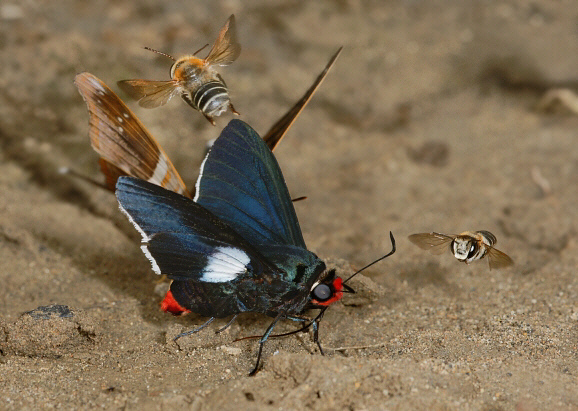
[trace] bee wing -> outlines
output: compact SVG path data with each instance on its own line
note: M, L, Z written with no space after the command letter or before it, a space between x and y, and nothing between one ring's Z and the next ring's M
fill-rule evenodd
M206 64L211 65L218 65L225 66L230 64L239 57L241 50L241 45L238 43L236 31L235 16L231 15L221 30L217 39L205 60Z
M89 135L93 149L101 156L100 163L101 169L106 178L106 185L113 191L119 176L126 175L137 177L186 196L190 196L183 181L166 154L159 144L132 112L106 84L96 77L89 73L81 73L75 77L75 84L86 103L90 114L89 127Z
M443 253L448 250L447 245L457 236L453 235L449 235L433 232L431 233L420 233L411 235L408 237L410 241L422 249L427 250L434 255L438 255Z
M117 82L118 86L132 98L139 101L139 105L145 108L154 108L165 104L176 94L178 83L173 80L163 81L139 80L125 80Z
M323 81L332 66L341 52L343 47L340 47L327 64L324 69L311 86L297 103L282 117L270 128L263 138L266 143L271 150L274 150L298 116L308 103Z
M514 261L506 254L492 247L491 247L487 254L490 270L495 269L507 267L513 265Z

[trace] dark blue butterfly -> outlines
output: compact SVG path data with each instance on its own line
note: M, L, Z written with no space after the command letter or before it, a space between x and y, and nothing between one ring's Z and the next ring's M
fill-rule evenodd
M271 151L257 133L247 123L233 119L222 132L203 162L196 185L196 196L193 200L153 184L131 177L120 177L116 187L116 194L120 207L143 237L141 248L150 261L155 272L165 274L172 279L171 292L177 303L188 310L210 318L199 330L216 318L235 316L243 312L259 312L275 318L261 338L257 362L251 374L258 370L263 345L280 319L290 319L310 324L316 330L321 314L313 320L300 316L304 310L310 308L325 308L342 297L343 292L353 291L313 253L307 250L290 196L279 166Z

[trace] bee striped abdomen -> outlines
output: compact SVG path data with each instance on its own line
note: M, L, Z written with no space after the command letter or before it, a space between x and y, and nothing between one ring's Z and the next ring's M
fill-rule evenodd
M492 246L496 244L497 242L496 236L491 233L491 232L483 230L479 231L476 232L481 235L486 241L485 241L488 245Z
M192 100L193 106L206 115L210 117L219 115L226 110L230 103L230 101L227 89L222 81L213 80L203 84L193 93Z

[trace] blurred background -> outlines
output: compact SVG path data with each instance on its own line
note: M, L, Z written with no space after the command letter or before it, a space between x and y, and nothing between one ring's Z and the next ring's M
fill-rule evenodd
M498 357L500 362L466 389L455 380L443 381L449 393L414 394L404 369L377 372L400 375L400 394L358 400L370 408L387 400L416 405L473 402L480 407L499 401L507 409L529 401L529 407L550 404L553 397L566 407L576 406L578 400L565 389L578 372L575 357L565 357L575 346L577 305L576 298L578 167L576 100L571 96L578 85L578 9L573 1L313 1L90 1L3 1L0 7L0 258L5 262L0 274L4 289L0 307L5 325L15 321L21 312L56 301L81 309L112 301L130 301L138 306L130 319L156 335L174 320L157 312L160 296L154 293L156 279L137 247L138 238L119 213L113 195L57 172L62 165L102 180L88 137L88 111L73 83L74 75L87 70L106 82L131 108L162 145L189 186L194 185L208 140L215 138L232 117L229 112L218 118L215 128L177 97L154 111L141 108L116 88L116 81L130 78L168 79L171 60L143 49L144 45L178 57L213 42L229 15L235 14L242 51L238 61L220 70L241 118L263 134L304 93L340 45L345 48L323 84L275 152L292 195L309 197L295 205L308 247L323 258L342 259L359 268L388 251L390 229L398 239L398 254L366 273L385 293L342 325L337 315L325 322L344 329L328 340L354 346L356 339L375 344L375 338L403 341L405 359L420 366L426 381L442 374L432 364L439 360L467 363L470 373ZM407 234L434 231L450 233L483 229L495 233L499 247L517 262L513 269L490 272L484 260L466 267L448 255L432 256L407 242ZM152 338L134 341L126 317L115 329L121 340L132 340L136 350ZM215 388L224 368L219 365L207 378L212 407L220 400ZM237 373L242 376L254 353L250 344ZM432 344L431 327L441 332L442 354ZM473 335L483 335L485 349L465 344ZM373 358L394 360L393 349L374 352ZM70 394L69 404L82 404L89 397ZM368 329L362 319L381 322L384 328ZM550 373L547 384L534 375L545 368ZM539 363L531 346L540 347L544 363ZM341 387L344 397L357 398L348 387ZM12 386L20 403L27 396ZM349 404L344 398L333 405L340 407ZM507 340L513 353L502 351ZM49 389L37 398L50 398ZM135 381L134 391L145 390Z

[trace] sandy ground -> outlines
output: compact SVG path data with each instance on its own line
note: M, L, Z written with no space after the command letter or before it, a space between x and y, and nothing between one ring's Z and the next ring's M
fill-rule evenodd
M563 106L549 113L535 108L547 89L578 86L578 9L572 1L316 1L235 1L145 2L5 1L0 4L0 409L149 409L234 410L273 409L354 410L401 409L561 410L578 408L578 258L577 223L578 181L577 116ZM321 340L328 355L320 356L307 333L269 342L260 374L247 377L256 357L256 341L233 342L235 338L263 333L270 320L262 315L244 315L226 332L217 337L210 329L174 344L171 337L205 321L199 316L172 317L158 308L167 283L158 281L138 247L138 236L118 211L113 195L57 173L58 167L67 165L100 180L96 155L89 146L87 109L72 82L76 73L89 70L117 90L114 81L126 78L166 78L171 61L141 49L145 45L176 55L190 53L213 39L231 12L236 14L243 51L237 62L222 71L242 119L263 133L300 96L340 45L345 50L316 96L276 152L292 195L309 197L296 205L308 247L346 273L389 251L389 230L398 239L398 252L354 283L359 292L330 308L321 325ZM232 116L222 116L215 127L177 98L164 107L150 111L130 105L159 140L189 185L195 181L206 141L215 137ZM486 261L466 266L447 255L433 256L410 244L407 235L425 231L457 232L479 229L493 231L500 247L517 262L511 269L489 271ZM280 325L279 332L295 329L293 323ZM65 306L34 310L53 304Z

